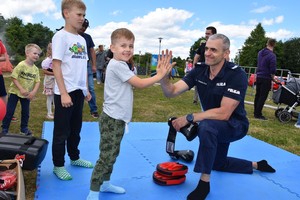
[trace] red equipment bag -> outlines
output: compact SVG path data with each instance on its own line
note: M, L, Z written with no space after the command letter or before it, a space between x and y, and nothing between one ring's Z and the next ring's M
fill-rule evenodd
M188 167L185 165L181 164L177 162L165 162L157 165L156 170L158 170L153 173L153 179L156 184L162 185L164 186L181 184L182 183L186 180L186 176L185 175L188 171Z

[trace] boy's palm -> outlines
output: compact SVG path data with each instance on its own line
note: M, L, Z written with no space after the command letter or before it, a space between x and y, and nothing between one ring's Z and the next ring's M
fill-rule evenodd
M164 76L170 73L172 69L176 64L176 62L171 63L172 55L172 51L169 51L167 49L165 54L163 50L162 53L162 54L163 55L159 56L157 68L156 70L158 75L162 75Z

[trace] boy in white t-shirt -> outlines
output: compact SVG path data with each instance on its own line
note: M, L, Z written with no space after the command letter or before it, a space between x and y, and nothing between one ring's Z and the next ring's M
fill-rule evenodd
M80 0L62 0L62 14L65 21L65 26L53 36L52 43L52 67L55 78L54 97L55 108L52 153L54 167L53 172L60 180L70 180L73 178L65 168L64 163L65 150L66 148L71 161L71 165L89 168L93 167L92 163L88 161L80 159L78 146L80 141L80 135L82 124L82 114L84 99L89 101L91 97L87 87L87 69L86 64L88 59L85 39L77 33L82 26L84 20L86 8L85 4Z
M101 135L100 144L100 155L97 161L92 174L90 188L90 192L87 198L89 200L98 200L99 196L99 192L125 193L125 189L113 185L109 182L113 167L120 150L120 146L124 133L126 124L130 122L131 120L133 108L133 91L132 87L137 88L145 88L150 86L157 82L169 74L172 68L177 63L170 64L170 60L172 57L172 52L167 50L164 56L164 50L159 60L157 68L157 74L153 77L142 79L135 75L133 71L129 67L127 63L133 55L134 49L134 42L135 38L132 32L124 27L113 31L111 38L111 44L110 48L113 53L113 59L111 59L107 67L104 88L104 96L103 111L100 116L99 127Z

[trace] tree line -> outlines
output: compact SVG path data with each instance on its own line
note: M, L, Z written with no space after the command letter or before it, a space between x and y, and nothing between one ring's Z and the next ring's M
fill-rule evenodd
M0 13L0 36L2 36L6 45L9 55L13 56L12 64L15 65L25 58L24 47L29 43L34 43L38 45L46 52L47 45L51 40L54 34L54 32L41 23L34 24L30 23L24 25L22 20L16 17L5 19ZM264 29L260 22L250 34L250 36L246 39L242 48L238 52L234 59L235 63L241 66L256 67L257 63L257 55L258 51L265 47L268 39ZM287 69L295 73L300 73L300 38L291 38L284 42L280 40L275 47L274 52L277 56L277 69ZM147 67L151 66L151 53L145 53L144 55L134 54L134 60L137 65ZM174 57L172 62L177 62L177 69L179 74L183 75L186 61L189 58ZM189 57L193 59L196 51L199 46L200 42L203 38L199 38L191 47L189 53Z

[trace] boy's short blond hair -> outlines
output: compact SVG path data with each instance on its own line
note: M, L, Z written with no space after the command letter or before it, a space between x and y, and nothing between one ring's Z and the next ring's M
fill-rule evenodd
M129 40L133 39L133 41L135 40L135 36L134 35L129 29L125 28L119 28L112 32L111 37L111 44L113 44L117 41L116 40L122 37L124 37Z
M32 50L34 48L36 48L41 54L42 51L40 47L36 44L30 43L31 44L27 44L25 47L25 52L26 54Z
M71 9L72 7L76 7L81 9L86 10L86 7L83 1L81 0L62 0L61 6L61 10L63 18L65 18L63 11L66 9Z

